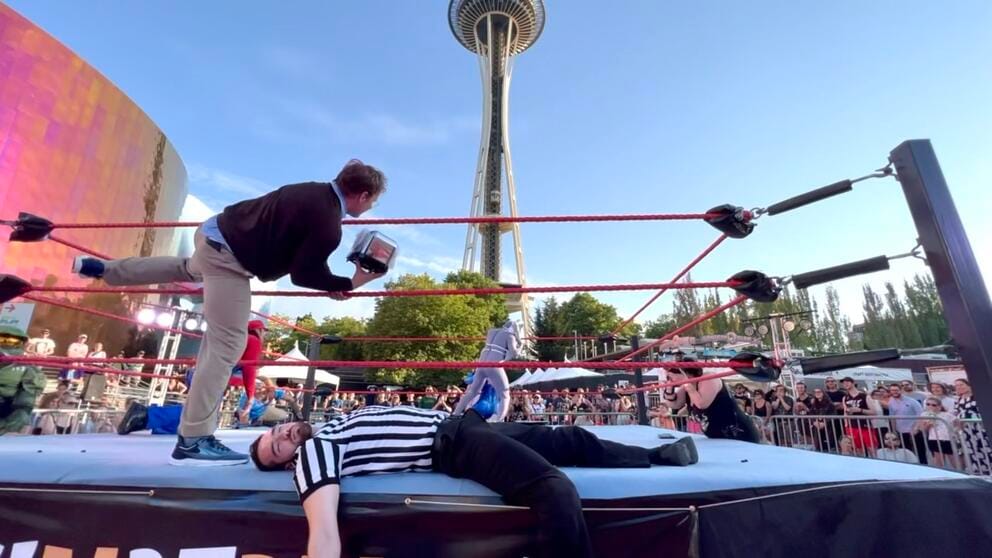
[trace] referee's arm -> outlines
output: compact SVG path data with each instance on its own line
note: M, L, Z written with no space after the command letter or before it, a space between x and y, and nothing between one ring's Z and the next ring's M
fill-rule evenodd
M309 527L308 558L338 558L341 553L341 546L337 518L337 513L340 491L339 479L340 473L339 467L340 459L339 448L331 441L318 438L313 438L306 441L299 450L294 477L294 482L300 495Z
M340 484L327 484L317 489L303 501L303 506L309 527L309 534L307 554L308 558L339 558L341 553L341 545L337 519L337 513L340 491Z

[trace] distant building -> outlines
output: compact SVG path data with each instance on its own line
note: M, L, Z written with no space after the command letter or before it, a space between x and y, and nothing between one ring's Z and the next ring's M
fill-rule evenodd
M23 210L57 222L165 221L178 219L186 196L186 171L181 159L160 129L119 88L54 38L4 4L0 5L0 218L11 219ZM0 242L0 269L38 285L87 286L90 282L70 275L71 259L81 252L50 241L28 244ZM173 229L117 229L113 230L68 230L57 234L67 240L114 257L176 254L179 237ZM30 335L43 326L51 329L61 352L80 331L88 334L91 341L103 341L111 355L124 344L129 328L127 324L39 304L33 314ZM131 315L143 297L122 297L118 295L66 296L71 301L113 313Z

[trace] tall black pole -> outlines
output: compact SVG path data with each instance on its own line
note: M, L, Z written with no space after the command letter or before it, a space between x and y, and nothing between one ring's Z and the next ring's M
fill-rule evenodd
M992 433L992 304L973 252L931 144L929 140L910 140L900 144L889 155L906 198L919 235L919 240L934 278L954 344L959 350L976 400L981 410L986 431Z
M312 363L308 368L306 381L304 387L303 408L302 412L304 421L309 421L313 405L315 378L316 368ZM319 360L322 336L311 336L309 344L307 357L311 363L314 361Z
M643 425L649 425L647 410L647 399L644 391L639 389L636 393L636 400L638 419L638 424ZM634 382L636 388L643 388L643 372L641 368L636 368L634 371ZM631 350L636 352L639 347L639 336L634 334L631 338ZM634 361L643 361L643 355L636 355Z

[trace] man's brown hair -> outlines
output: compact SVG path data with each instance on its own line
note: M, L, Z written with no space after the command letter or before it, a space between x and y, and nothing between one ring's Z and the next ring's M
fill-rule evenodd
M352 159L346 163L335 179L338 187L344 195L359 195L364 192L372 196L380 195L386 188L386 178L380 170L357 159Z

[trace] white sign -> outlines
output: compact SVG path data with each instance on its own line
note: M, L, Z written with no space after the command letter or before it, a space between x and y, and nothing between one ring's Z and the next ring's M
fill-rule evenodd
M28 330L35 307L35 303L12 303L8 302L0 305L0 326L5 326L18 328L27 334Z
M951 365L945 366L927 367L926 370L931 382L941 383L947 385L953 385L953 382L958 379L967 379L966 371L963 365Z

